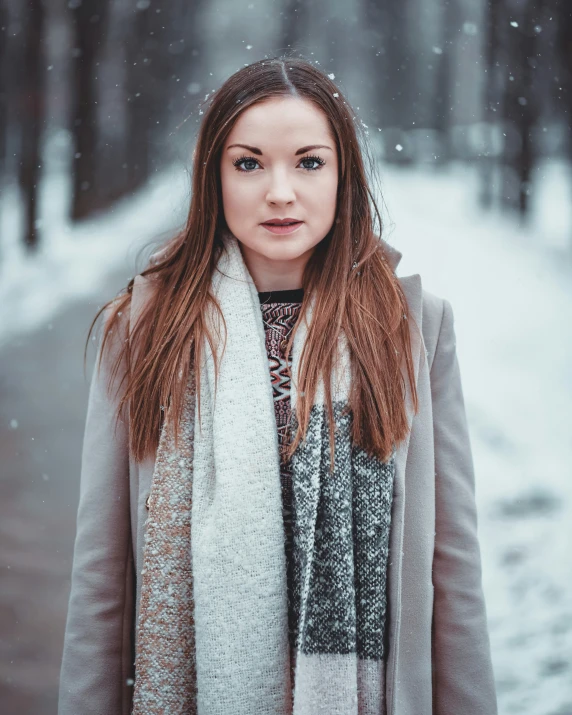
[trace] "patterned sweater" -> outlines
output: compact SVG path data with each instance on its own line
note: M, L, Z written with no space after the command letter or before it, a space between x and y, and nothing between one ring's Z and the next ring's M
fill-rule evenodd
M288 444L287 430L290 418L290 381L287 371L287 366L291 366L291 354L288 362L285 357L286 344L299 316L303 297L303 288L298 289L258 293L266 337L266 348L268 356L271 382L273 389L275 412L278 434L278 442L282 454ZM290 463L282 458L280 471L281 479L288 591L290 644L293 656L295 631L295 614L292 600L293 586L292 539L292 479Z

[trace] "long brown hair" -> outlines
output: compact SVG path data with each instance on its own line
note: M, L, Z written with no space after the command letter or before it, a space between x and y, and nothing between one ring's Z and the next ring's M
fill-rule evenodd
M415 413L418 409L410 341L410 315L403 291L373 226L376 217L381 237L381 217L367 178L361 149L367 145L355 114L338 87L309 61L296 57L279 57L257 61L236 71L203 104L204 114L198 134L193 164L190 207L185 227L167 241L157 260L140 273L155 287L133 329L131 339L122 340L112 369L111 385L121 366L125 367L117 414L128 408L130 450L139 462L157 450L164 411L169 406L175 431L178 436L185 389L191 367L202 364L203 341L206 337L215 358L215 377L218 370L217 340L212 336L205 319L210 305L222 316L221 308L211 290L211 279L222 249L221 231L225 229L219 166L223 145L238 116L252 105L274 97L292 96L310 100L326 114L337 145L339 172L336 215L331 231L316 247L303 273L304 296L297 326L306 311L311 293L316 292L315 308L301 357L296 414L299 427L285 457L289 459L305 435L319 377L323 376L333 467L334 459L334 424L330 378L336 359L336 346L342 330L350 348L351 380L349 407L353 415L352 442L380 459L388 460L394 446L407 435L406 390L400 366L405 362ZM112 328L129 313L134 278L122 294L102 307L92 322L89 334L100 314L107 309L99 365ZM289 338L287 352L291 350L296 328ZM199 405L201 383L197 378Z

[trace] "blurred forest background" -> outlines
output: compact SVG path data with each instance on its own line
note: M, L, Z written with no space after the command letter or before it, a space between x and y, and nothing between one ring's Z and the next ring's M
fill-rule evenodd
M383 161L409 166L421 162L438 166L457 159L480 165L482 173L481 201L484 209L499 203L526 218L536 177L534 169L547 157L571 158L570 119L572 112L572 18L567 0L403 0L399 4L378 0L237 3L172 0L68 0L0 0L0 178L4 191L18 184L23 222L20 239L31 252L44 241L39 198L47 172L46 150L50 145L59 164L66 164L70 184L68 212L71 221L81 221L137 190L156 172L168 167L182 147L188 146L195 122L177 129L196 109L197 102L243 61L297 47L342 79L352 100L380 133L379 150Z
M397 218L395 244L431 290L450 298L456 311L467 403L475 449L484 577L501 714L572 715L572 605L571 540L570 434L572 279L572 5L568 0L59 0L0 0L0 491L0 712L12 715L55 713L79 488L79 464L88 385L82 372L82 348L94 310L118 291L135 272L133 252L184 221L194 138L201 119L200 103L234 71L250 61L289 52L302 55L334 77L359 115L387 188L386 200Z

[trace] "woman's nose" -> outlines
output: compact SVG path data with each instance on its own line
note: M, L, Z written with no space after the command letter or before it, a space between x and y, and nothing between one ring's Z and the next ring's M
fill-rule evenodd
M266 198L268 202L277 203L283 203L292 202L296 198L294 187L291 179L288 175L286 171L281 170L277 170L272 172Z

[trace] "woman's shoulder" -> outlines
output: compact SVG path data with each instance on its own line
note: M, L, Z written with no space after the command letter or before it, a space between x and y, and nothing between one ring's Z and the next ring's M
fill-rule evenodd
M157 286L157 274L152 274L144 275L144 272L134 276L131 294L129 322L131 331L137 320L141 315L146 305L152 297ZM157 262L156 258L157 254L153 254L149 260L148 267L152 267Z
M443 316L445 303L445 298L423 288L422 292L423 306L423 313L422 317L423 321L423 325L431 329L432 332L435 328L438 332Z
M423 288L422 327L422 332L429 364L431 367L444 322L452 322L452 310L450 302L445 298Z
M422 277L418 272L413 274L405 276L397 276L402 289L410 309L413 313L416 322L420 320L422 332L425 340L430 340L432 335L438 335L443 317L445 307L446 299L428 290L424 287Z

